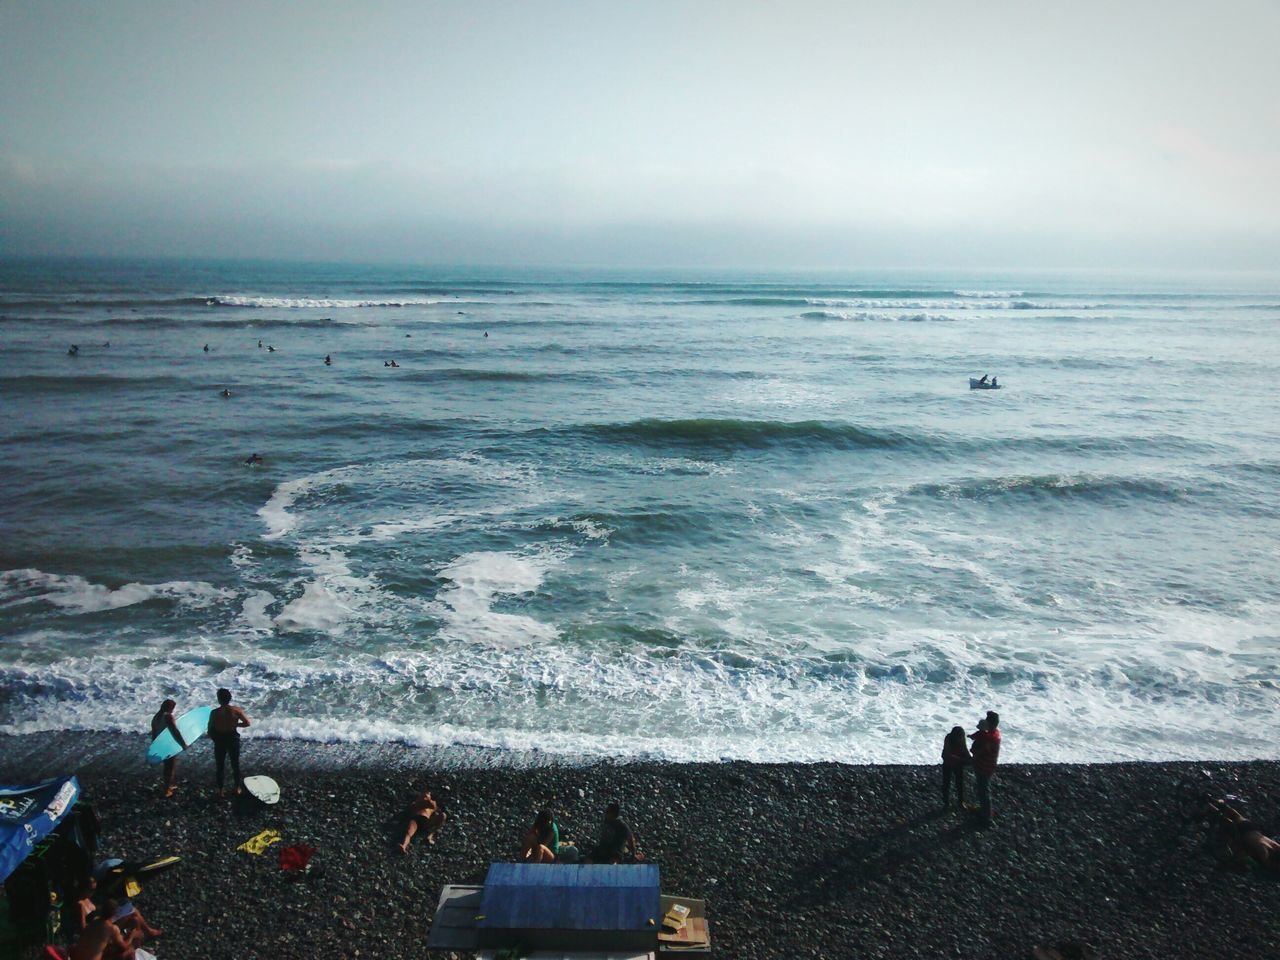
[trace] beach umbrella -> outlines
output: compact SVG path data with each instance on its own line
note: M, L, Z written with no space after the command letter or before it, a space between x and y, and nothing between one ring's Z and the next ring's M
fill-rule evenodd
M0 785L0 882L7 879L40 842L54 829L72 807L81 792L77 777L69 776L30 785Z

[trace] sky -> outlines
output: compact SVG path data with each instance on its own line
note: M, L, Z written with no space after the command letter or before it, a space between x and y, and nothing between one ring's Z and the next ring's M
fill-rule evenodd
M702 266L757 268L967 267L1276 268L1280 259L1280 2L1218 2L768 2L333 2L0 2L0 255L236 256L494 265Z

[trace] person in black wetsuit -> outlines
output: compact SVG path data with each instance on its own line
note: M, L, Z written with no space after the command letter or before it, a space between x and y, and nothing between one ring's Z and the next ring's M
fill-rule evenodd
M326 366L331 365L331 358L327 353L324 362Z
M240 742L239 728L250 726L250 720L240 707L232 705L230 691L221 687L217 692L218 706L211 715L208 726L208 733L214 747L218 792L220 797L225 796L223 785L225 763L229 756L235 785L234 793L238 795L242 793L242 779L239 762Z
M627 858L637 861L644 859L633 833L625 822L620 819L620 806L615 802L609 804L606 808L599 841L586 857L587 863L604 864L616 864Z

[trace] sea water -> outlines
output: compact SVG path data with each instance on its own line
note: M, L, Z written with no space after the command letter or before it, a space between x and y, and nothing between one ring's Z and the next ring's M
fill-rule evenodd
M0 734L61 730L141 730L163 697L194 707L227 685L264 735L290 739L533 749L566 756L931 762L949 728L1000 710L1009 761L1280 757L1275 721L1280 695L1280 285L1275 278L1058 273L784 275L474 270L248 263L8 262L0 266L0 521ZM970 391L968 377L997 374L1003 390Z

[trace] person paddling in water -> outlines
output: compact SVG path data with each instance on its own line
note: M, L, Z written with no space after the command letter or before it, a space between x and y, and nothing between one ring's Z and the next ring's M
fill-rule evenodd
M219 797L225 796L223 785L225 764L229 756L235 785L234 790L236 795L242 794L242 779L239 762L240 742L239 728L250 727L250 720L241 708L232 704L230 691L221 687L217 692L218 706L211 714L208 726L208 733L214 746L217 784Z
M177 725L174 714L176 703L173 699L165 699L151 722L151 736L152 742L166 730L170 731L181 749L185 750L188 746ZM175 778L176 774L176 756L163 761L164 797L170 799L176 792Z

